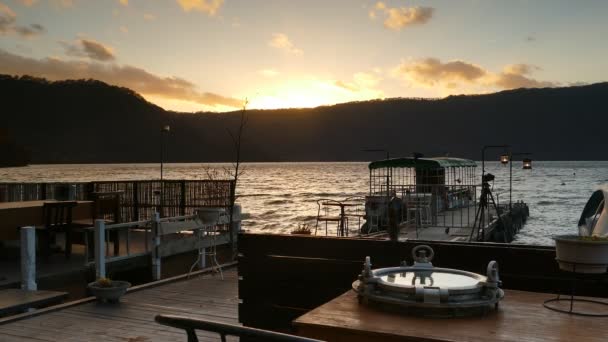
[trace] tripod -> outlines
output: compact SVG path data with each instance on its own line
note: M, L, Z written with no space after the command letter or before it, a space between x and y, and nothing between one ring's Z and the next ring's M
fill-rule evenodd
M476 212L474 224L470 234L469 241L472 241L474 233L477 232L476 240L481 241L485 240L485 231L484 226L485 214L489 207L490 201L498 216L500 217L500 213L490 188L489 181L493 180L494 176L491 174L487 174L482 177L482 190L478 207Z

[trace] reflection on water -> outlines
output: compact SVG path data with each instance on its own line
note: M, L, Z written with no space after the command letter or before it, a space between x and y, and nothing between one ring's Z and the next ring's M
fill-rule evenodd
M443 288L466 287L475 286L479 282L474 278L459 274L439 272L419 271L413 272L393 273L380 277L383 281L398 285L416 286L414 285L434 286Z
M369 191L367 163L246 163L238 190L239 201L249 215L243 226L247 229L272 233L287 233L299 224L307 223L314 227L317 210L316 199L326 198L339 200L351 196L363 196ZM523 230L516 236L515 243L553 245L551 235L577 232L577 221L587 200L593 191L608 181L608 162L547 162L535 161L532 170L521 170L521 162L515 162L513 169L513 200L523 200L529 204L531 216ZM12 168L0 169L0 182L12 181L23 182L159 179L159 166L155 164L107 164L103 165L36 165L23 168ZM221 175L228 164L165 164L165 178L170 179L205 179L209 168L218 170ZM492 191L502 204L508 201L508 180L509 168L497 162L486 163L487 171L497 176Z

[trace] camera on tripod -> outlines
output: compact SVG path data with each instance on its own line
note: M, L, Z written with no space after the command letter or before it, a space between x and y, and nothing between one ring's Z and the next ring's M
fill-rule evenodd
M487 183L493 181L494 181L495 177L493 174L487 173L488 174L484 174L482 178L482 182Z

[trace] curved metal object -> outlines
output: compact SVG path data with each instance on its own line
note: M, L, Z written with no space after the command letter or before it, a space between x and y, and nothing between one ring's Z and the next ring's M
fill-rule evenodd
M504 297L504 293L500 288L499 270L497 261L491 261L487 267L487 276L471 272L454 269L433 267L430 261L434 256L434 252L431 247L424 245L419 245L412 250L412 254L415 259L414 266L392 267L372 270L370 257L366 257L363 270L359 278L352 285L362 303L379 305L424 316L465 316L487 312L492 305L497 306L499 301Z

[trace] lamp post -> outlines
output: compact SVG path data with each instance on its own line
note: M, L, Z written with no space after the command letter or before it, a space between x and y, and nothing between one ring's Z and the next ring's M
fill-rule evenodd
M509 154L510 170L510 179L509 200L509 209L512 209L512 157L514 156L531 155L531 153L525 152L520 152L514 153L510 152ZM526 161L529 161L529 168L531 168L531 159L527 158L526 157L523 161L523 168L526 169Z
M169 134L170 130L170 126L169 125L165 125L161 128L160 145L160 180L161 186L160 201L160 205L161 217L162 215L162 210L164 203L164 184L163 180L164 158L164 136Z

